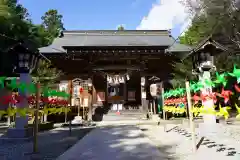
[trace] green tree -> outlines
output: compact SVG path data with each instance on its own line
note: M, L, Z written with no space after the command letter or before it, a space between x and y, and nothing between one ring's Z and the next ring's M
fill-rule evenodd
M51 9L45 13L43 17L42 15L42 24L37 26L35 24L35 26L34 30L36 34L35 38L36 38L39 44L41 44L41 46L46 46L51 44L54 39L55 38L60 34L58 33L62 30L65 30L63 26L62 19L62 15L58 14L58 11L56 10ZM37 81L44 85L44 86L48 86L54 83L57 78L61 75L61 72L55 68L48 62L44 60L41 60L38 65L37 70L32 74L36 77L38 77Z
M195 15L192 21L192 25L188 29L183 36L180 37L180 43L194 46L196 45L206 38L210 36L217 42L228 48L228 51L222 53L214 57L216 67L218 71L230 71L232 68L234 63L240 63L239 59L236 53L239 47L240 42L239 37L240 24L239 21L240 14L238 10L234 9L233 4L231 0L199 0L197 4L192 5L191 1L187 0L187 6L191 12L195 14ZM227 63L221 63L225 61ZM188 70L185 71L188 73Z
M46 12L44 16L42 16L42 26L44 27L48 34L48 39L50 43L52 42L54 38L55 38L59 35L60 31L65 30L64 25L63 27L62 17L63 19L62 15L59 14L57 10L51 9L50 10Z
M125 30L124 26L123 25L119 25L117 29L118 30L122 31Z
M56 79L61 75L61 72L52 66L51 63L45 60L40 60L38 64L38 66L36 70L32 73L34 77L36 77L35 81L40 82L42 86L49 86L55 83Z

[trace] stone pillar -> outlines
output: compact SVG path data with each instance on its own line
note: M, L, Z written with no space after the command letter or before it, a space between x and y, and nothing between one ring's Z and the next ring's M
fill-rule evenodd
M27 131L26 127L28 124L28 116L23 117L18 114L16 114L15 127L16 128L12 128L8 129L8 137L15 138L25 138L29 135L27 135ZM27 97L29 94L27 90L21 91L19 89L19 93L22 98L20 102L21 103L16 104L17 108L22 108L29 107L29 106L28 102ZM31 84L32 82L32 80L30 74L26 73L21 73L20 76L20 83Z
M204 123L207 124L216 124L216 116L213 114L204 114L203 117ZM202 101L202 104L206 110L210 109L211 111L215 111L214 104L214 103L213 99L207 99L209 100ZM210 72L203 72L199 77L200 80L204 85L206 80L211 80L211 77ZM204 95L211 95L212 91L212 88L206 85L203 86L205 87L201 89L201 93Z
M152 114L153 110L152 103L153 105L152 101L148 104L150 104L150 110L149 110Z

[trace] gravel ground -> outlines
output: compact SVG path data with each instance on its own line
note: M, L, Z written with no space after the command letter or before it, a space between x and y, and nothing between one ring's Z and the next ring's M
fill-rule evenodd
M73 128L70 136L69 133L68 128L59 128L39 134L38 141L38 153L36 154L31 154L33 144L30 142L22 144L9 144L1 145L0 148L0 159L3 160L53 160L55 159L62 154L88 133L88 132L92 130L92 128L86 127L85 128L81 127L82 128L79 127L75 128Z
M209 159L211 156L211 159L228 160L239 160L240 158L239 150L237 150L237 148L230 146L235 146L234 144L230 145L231 144L225 144L225 140L224 142L221 136L221 138L217 140L217 136L216 135L215 140L208 138L207 137L194 155L192 151L191 136L188 129L182 127L178 127L168 132L164 132L163 126L157 126L143 125L145 126L140 126L140 127L143 131L159 148L163 145L166 145L173 146L167 150L168 155L173 159L176 160L196 160ZM167 125L166 130L168 130L172 128L177 125ZM201 137L200 136L196 136L197 141L198 143ZM232 138L228 138L229 141ZM161 153L161 149L159 149L160 151Z

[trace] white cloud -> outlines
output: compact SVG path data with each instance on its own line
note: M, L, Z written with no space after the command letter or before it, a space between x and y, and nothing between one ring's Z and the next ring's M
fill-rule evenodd
M190 22L191 24L191 20L189 20L189 13L187 13L185 7L181 2L181 0L159 0L161 1L153 5L147 16L144 17L141 22L137 28L137 30L166 30L174 28L177 25L182 25L181 31L182 30L183 31L187 27Z

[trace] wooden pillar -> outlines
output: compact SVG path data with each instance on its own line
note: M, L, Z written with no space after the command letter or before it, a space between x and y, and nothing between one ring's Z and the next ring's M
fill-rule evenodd
M88 120L91 121L92 119L92 112L93 98L93 92L92 94L93 90L93 76L90 76L92 77L87 80L90 81L91 79L91 85L87 87L90 87L90 91L91 90L88 94Z
M124 104L125 105L128 99L128 94L127 83L127 79L128 78L124 77L124 83L125 81L124 86L124 103L123 106L125 110Z
M146 97L147 102L146 103L146 107L148 112L151 112L152 110L151 103L152 97L150 93L150 83L148 78L150 78L146 76L145 79L145 83Z
M72 107L72 94L73 90L72 92L73 88L72 80L69 80L68 85L68 91L70 96L69 97L69 107ZM65 108L65 124L67 121L67 119L68 115L67 117L68 112L67 114L67 108Z
M109 106L108 105L108 88L107 75L104 76L105 92L105 101L104 106L106 110L107 107L107 110Z
M93 105L97 103L97 96L95 84L95 79L93 75L92 82L92 103ZM94 109L94 108L93 107L93 109Z

